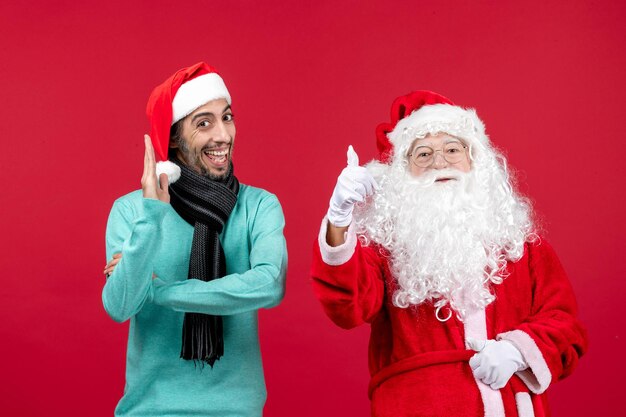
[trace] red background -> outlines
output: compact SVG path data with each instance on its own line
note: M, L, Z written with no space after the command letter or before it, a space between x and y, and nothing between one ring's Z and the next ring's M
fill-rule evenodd
M10 416L110 416L123 390L127 327L110 321L101 305L105 223L113 199L138 187L142 168L142 135L149 127L143 111L150 90L177 69L204 60L220 69L232 94L238 129L235 157L236 173L242 181L277 193L284 207L290 259L287 296L279 308L261 312L261 338L269 394L265 414L269 416L368 416L366 353L369 328L344 331L331 325L311 293L309 273L311 247L336 178L345 163L345 148L352 143L364 162L375 156L374 127L387 118L394 97L416 89L432 89L460 104L477 108L494 143L505 151L520 180L520 188L533 199L549 239L559 253L578 296L581 317L590 330L590 351L572 376L551 388L550 396L555 416L611 415L624 404L618 394L626 369L624 355L624 236L626 7L619 1L509 2L502 1L432 2L303 1L290 7L277 1L176 2L154 1L50 1L0 5L0 89L3 101L0 116L2 181L0 323L0 414Z

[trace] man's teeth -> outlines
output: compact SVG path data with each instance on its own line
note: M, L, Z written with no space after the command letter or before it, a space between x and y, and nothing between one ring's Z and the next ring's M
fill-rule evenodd
M213 151L209 150L210 151L205 151L204 154L214 161L220 163L225 161L228 154L228 150Z
M228 154L228 150L222 150L220 151L205 151L205 154L215 156L224 156Z

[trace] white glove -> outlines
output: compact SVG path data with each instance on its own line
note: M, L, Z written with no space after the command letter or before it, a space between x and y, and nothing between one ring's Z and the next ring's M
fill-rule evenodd
M468 337L467 341L470 348L478 352L469 360L469 364L473 371L475 377L495 390L503 388L514 373L526 369L528 366L521 353L513 344L505 340L495 341L496 340L477 341Z
M352 214L355 203L364 201L367 196L371 195L378 186L372 175L368 172L366 168L359 166L359 160L358 156L350 144L347 154L347 167L343 169L338 178L336 186L331 197L327 214L327 218L332 225L339 227L344 227L349 225L352 221Z

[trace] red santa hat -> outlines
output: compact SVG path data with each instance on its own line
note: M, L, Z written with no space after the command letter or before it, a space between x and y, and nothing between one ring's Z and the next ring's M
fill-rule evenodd
M192 66L180 69L152 91L147 104L146 112L151 124L151 139L157 158L161 160L157 165L157 174L166 173L171 183L176 181L180 175L180 170L178 166L168 161L168 154L171 126L211 100L224 99L231 105L231 97L223 80L214 68L203 62L200 62Z
M431 91L419 90L397 98L393 102L391 109L391 122L380 123L376 128L377 144L380 161L385 164L390 163L394 155L405 155L415 139L443 132L463 139L471 145L488 143L483 123L478 117L473 109L465 109L455 105L452 101L441 95Z

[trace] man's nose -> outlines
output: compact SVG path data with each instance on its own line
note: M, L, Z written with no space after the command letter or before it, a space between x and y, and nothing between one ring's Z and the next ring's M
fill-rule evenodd
M230 136L227 129L226 124L222 121L221 121L217 123L217 124L214 136L215 141L230 142Z
M442 169L447 167L448 163L446 159L444 158L443 153L438 152L434 152L433 156L433 160L432 167L436 169Z

